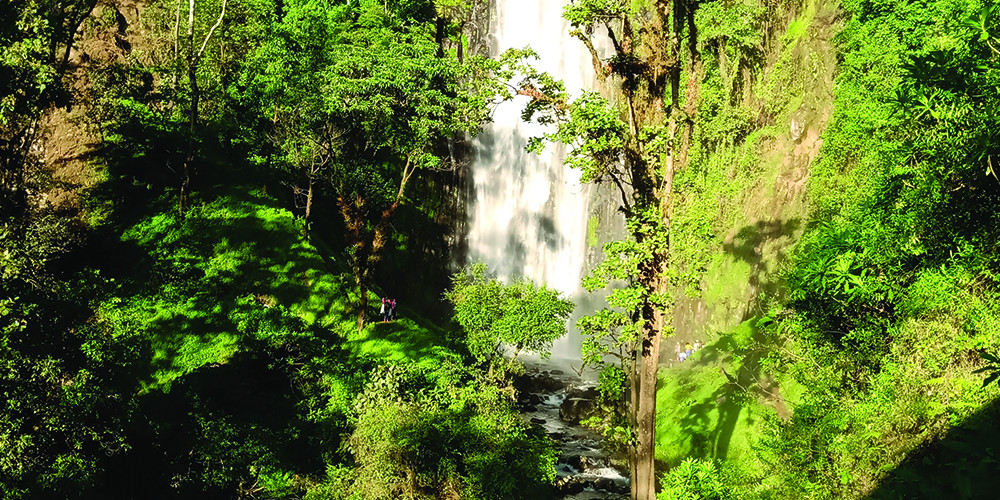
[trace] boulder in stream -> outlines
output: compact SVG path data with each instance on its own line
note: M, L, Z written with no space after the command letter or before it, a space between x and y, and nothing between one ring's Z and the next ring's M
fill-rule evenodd
M520 393L552 393L564 388L566 383L550 375L546 372L529 372L522 375L514 377L514 385Z
M576 494L582 492L588 485L588 481L585 479L578 476L565 476L557 479L555 485L556 491L562 496Z
M568 465L577 471L582 473L589 472L609 466L607 458L601 456L588 454L571 454L560 457L559 462Z
M596 408L595 400L597 396L597 390L593 387L587 388L574 388L569 390L565 399L561 405L559 413L561 419L567 422L573 423L577 423L581 420L591 416L594 412Z
M628 494L630 491L629 485L624 482L618 482L611 478L607 477L602 477L594 480L594 485L595 489L611 493L624 494Z

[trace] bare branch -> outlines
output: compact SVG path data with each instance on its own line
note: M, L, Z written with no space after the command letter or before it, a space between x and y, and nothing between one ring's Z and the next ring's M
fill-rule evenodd
M198 53L197 58L201 58L203 55L206 48L208 42L211 37L216 29L220 26L223 20L225 13L227 2L227 0L223 0L221 8L220 15L217 21L211 28L206 36ZM194 0L191 0L192 10L192 17L193 15L193 10ZM193 24L193 17L192 22Z
M579 30L574 30L569 33L582 42L591 54L593 67L597 76L600 80L604 80L609 75L611 71L610 67L602 62L598 53L591 39L585 34Z

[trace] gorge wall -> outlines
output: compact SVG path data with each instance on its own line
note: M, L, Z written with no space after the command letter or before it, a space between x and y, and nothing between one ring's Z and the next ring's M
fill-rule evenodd
M808 0L783 4L768 12L757 62L740 69L746 83L733 100L751 116L749 130L743 143L718 145L693 167L702 175L719 181L712 189L693 192L681 204L695 217L710 217L713 237L697 239L684 236L682 242L702 267L700 294L679 295L675 315L677 341L710 339L744 321L767 313L767 305L782 297L781 268L804 226L808 211L807 181L822 146L822 135L833 112L833 88L837 65L837 50L833 39L840 27L839 1ZM664 356L673 357L672 348Z

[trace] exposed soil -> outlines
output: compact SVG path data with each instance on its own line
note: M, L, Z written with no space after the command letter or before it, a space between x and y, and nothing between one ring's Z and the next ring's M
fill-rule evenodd
M126 62L136 37L132 28L137 22L144 3L131 0L113 1L106 0L98 3L88 19L83 22L75 35L64 80L72 95L69 106L50 109L42 119L43 133L36 148L43 162L42 166L51 181L46 183L45 190L38 195L38 203L64 209L81 209L80 198L84 191L93 187L97 180L92 162L100 139L87 123L86 114L90 84L88 74L96 66ZM113 17L115 22L106 22Z

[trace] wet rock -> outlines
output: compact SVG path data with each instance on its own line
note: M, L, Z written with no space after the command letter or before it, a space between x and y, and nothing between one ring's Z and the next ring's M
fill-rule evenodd
M560 376L565 374L566 373L562 370L556 369L552 370L551 370L550 374L554 376Z
M530 372L515 378L514 383L515 387L522 393L550 393L555 392L565 387L565 383L545 372Z
M565 433L561 432L553 432L549 434L550 438L556 441L561 441L566 437Z
M523 405L521 408L523 413L533 413L538 411L537 407L529 404L530 405Z
M563 463L568 465L579 472L587 472L602 468L607 467L608 463L607 459L601 456L581 454L575 454L571 455L564 455L559 459L559 463Z
M565 386L563 382L551 376L547 376L537 380L536 381L537 386L544 392L553 392L561 389Z
M588 457L581 455L574 455L566 457L565 462L576 470L582 472L586 470L588 461Z
M576 472L582 472L582 468L579 462L579 456L561 456L556 464L564 464Z
M566 398L578 398L585 399L596 400L598 394L597 392L597 388L592 386L587 387L572 387L567 390Z
M587 486L588 481L578 476L566 476L557 479L555 487L558 493L564 496L575 494L582 492Z
M542 399L538 394L532 393L528 395L528 399L531 405L537 405L542 404Z
M609 463L607 458L598 456L586 456L586 461L585 466L586 470L595 470L604 468L609 467Z
M601 477L594 481L594 485L595 489L605 491L611 491L615 487L615 483L611 478Z
M623 482L618 482L611 478L606 477L602 477L594 480L594 487L595 489L611 493L625 494L629 493L629 485Z
M607 467L611 467L611 465L606 457L590 457L590 459L587 463L588 466L594 469L603 469Z
M559 413L560 419L566 422L577 424L581 420L591 416L595 410L595 403L593 399L573 398L567 398L560 407Z
M538 418L533 416L530 420L531 423L540 425L544 425L547 421L544 419Z
M560 418L564 421L575 424L584 419L594 414L596 405L595 400L597 396L597 391L595 387L575 388L568 389L566 398L560 406Z

